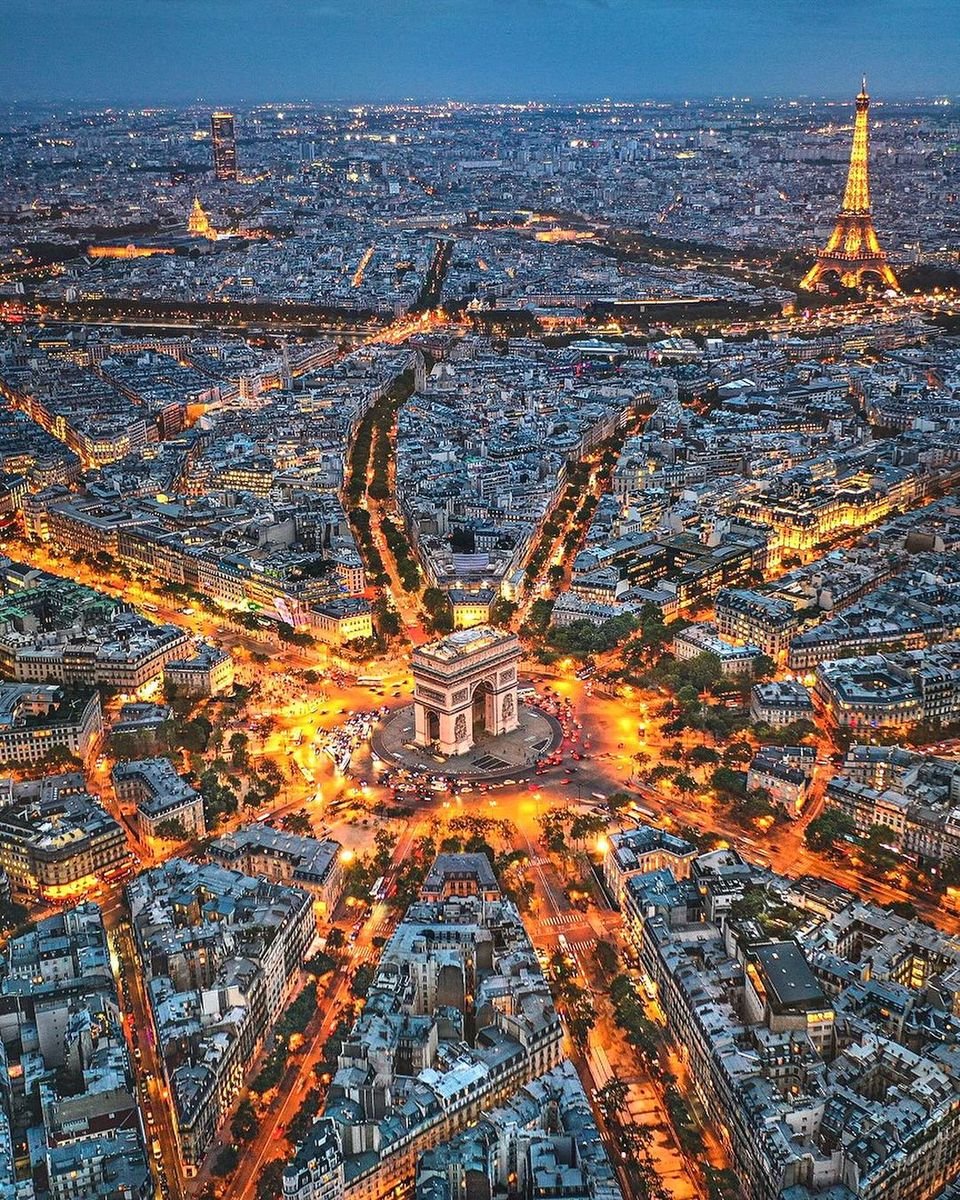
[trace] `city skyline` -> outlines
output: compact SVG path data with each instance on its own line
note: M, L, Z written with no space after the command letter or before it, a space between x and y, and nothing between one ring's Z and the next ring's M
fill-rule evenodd
M778 3L755 9L735 0L564 0L549 6L533 0L483 0L479 3L372 0L361 11L338 0L290 0L265 10L251 0L168 0L119 5L103 0L36 0L6 14L0 100L7 102L71 101L147 105L206 100L216 105L303 100L358 103L453 100L464 102L695 99L720 96L844 98L864 70L875 94L893 98L957 94L952 64L960 57L960 11L948 0L888 4L881 10L856 0L840 6L820 0L799 7ZM138 64L136 71L117 70L117 62Z
M22 0L0 33L0 426L0 1200L960 1200L960 125L954 100L959 0L734 3L717 0Z

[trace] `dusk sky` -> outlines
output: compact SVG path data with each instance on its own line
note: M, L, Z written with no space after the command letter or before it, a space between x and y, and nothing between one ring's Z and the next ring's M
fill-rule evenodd
M219 103L281 99L341 100L583 98L623 98L729 95L849 95L865 69L875 96L956 94L960 59L960 0L299 0L21 0L15 5L7 1L0 24L0 100L79 100L136 103L200 100Z

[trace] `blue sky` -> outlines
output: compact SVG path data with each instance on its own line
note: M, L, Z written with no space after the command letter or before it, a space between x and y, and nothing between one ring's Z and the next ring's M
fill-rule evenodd
M295 99L367 101L448 98L471 100L803 95L850 96L865 69L874 95L903 96L960 93L960 0L0 0L0 101L72 100L146 104L199 99L215 103Z

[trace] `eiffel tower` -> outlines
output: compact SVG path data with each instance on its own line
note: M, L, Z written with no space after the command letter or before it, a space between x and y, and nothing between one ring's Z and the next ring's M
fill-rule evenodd
M861 90L856 99L856 111L850 161L844 197L833 231L826 245L800 283L802 289L813 290L821 283L836 280L845 288L862 288L868 283L882 283L887 288L900 291L899 283L880 246L872 221L869 182L869 98L864 77Z

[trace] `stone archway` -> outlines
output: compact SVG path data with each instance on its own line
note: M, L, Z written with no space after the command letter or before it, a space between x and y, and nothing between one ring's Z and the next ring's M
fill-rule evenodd
M519 643L515 635L484 626L458 631L434 643L417 647L413 653L411 665L414 678L414 742L446 756L455 756L468 752L478 735L488 739L511 731L517 727L517 667L520 655Z
M483 679L474 686L471 698L472 734L474 742L484 733L496 733L498 728L496 718L496 704L493 683L488 679Z

